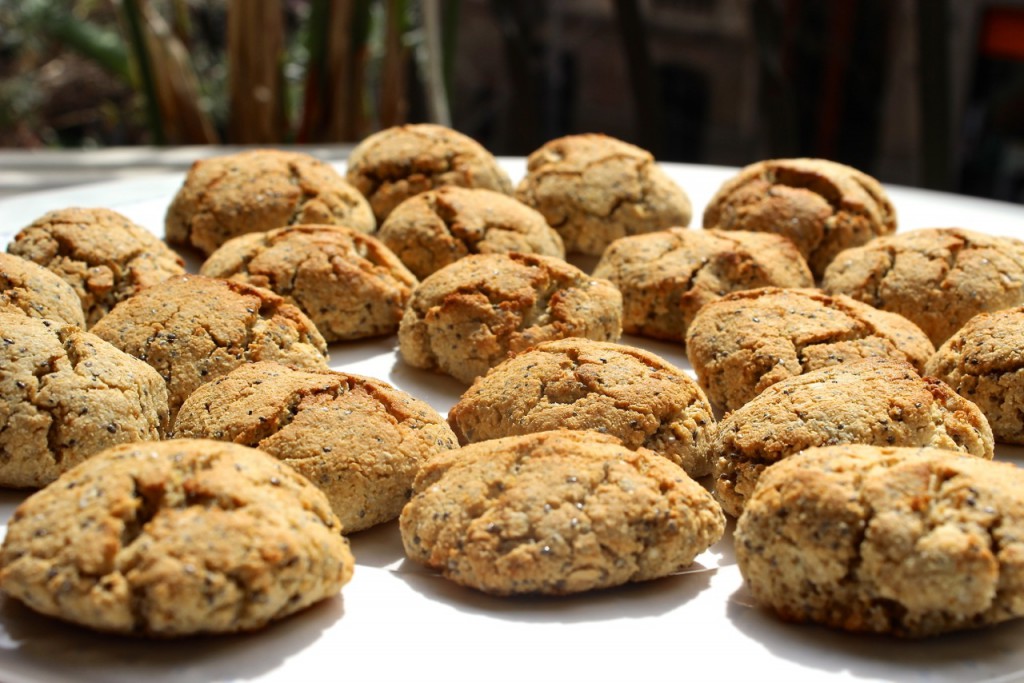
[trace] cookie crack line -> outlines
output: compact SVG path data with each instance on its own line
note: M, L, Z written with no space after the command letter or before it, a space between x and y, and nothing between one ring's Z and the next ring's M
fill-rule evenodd
M851 207L846 207L843 202L841 190L833 180L820 173L782 166L767 166L761 178L772 185L780 185L788 188L808 191L824 200L832 209L832 217L837 216L844 211L849 211ZM832 192L828 193L820 191L815 186L821 183L826 184ZM748 183L756 181L758 177L752 177ZM851 212L861 216L861 212L855 210ZM767 191L771 193L771 188Z
M304 387L290 396L288 402L278 411L276 423L277 427L272 433L255 439L250 439L245 445L258 448L266 440L292 423L300 411L299 406L309 399L326 396L336 400L358 389L364 389L393 421L395 426L417 420L417 416L400 411L383 393L380 389L367 382L362 382L355 376L344 373L339 373L337 382L332 384L320 384L314 387ZM400 445L405 436L399 432ZM289 454L289 458L295 458L294 454Z

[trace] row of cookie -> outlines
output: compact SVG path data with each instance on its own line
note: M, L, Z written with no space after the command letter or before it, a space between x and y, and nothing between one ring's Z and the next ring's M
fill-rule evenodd
M340 224L365 232L381 231L400 241L414 243L425 228L411 225L408 220L425 211L443 216L451 206L407 208L390 226L387 219L403 202L424 191L451 186L492 191L477 201L499 204L492 193L514 194L510 177L490 153L473 140L453 130L432 124L413 124L386 129L363 140L350 154L345 178L311 156L297 153L260 150L196 161L167 211L164 228L169 243L194 246L208 255L231 238L241 234L301 223ZM528 172L515 194L518 201L540 212L543 220L558 232L543 231L541 248L597 254L616 237L690 223L689 197L642 149L602 135L579 135L552 141L530 156ZM503 217L495 214L487 219L500 229ZM513 210L516 223L527 212ZM415 256L427 258L429 251ZM472 250L472 234L467 245Z
M528 156L526 173L514 193L516 199L539 214L508 208L493 193L513 194L511 179L490 153L473 140L453 130L427 123L393 127L370 136L354 148L347 162L346 181L326 164L306 155L263 150L197 161L168 209L164 229L170 243L194 246L208 255L234 236L302 223L342 224L367 233L378 230L411 270L421 277L454 258L451 251L519 250L546 254L555 250L599 256L615 239L690 224L692 209L687 193L643 149L601 134L572 135L550 141ZM872 178L848 166L819 159L779 159L749 165L724 184L704 210L703 227L774 232L792 240L817 278L838 252L896 230L895 211L881 186ZM446 195L402 207L403 203L422 192L452 186L488 190L475 199L452 203ZM480 241L482 224L520 234ZM481 220L480 204L494 203L494 213ZM539 215L554 231L530 227ZM520 227L510 225L506 219L527 221Z

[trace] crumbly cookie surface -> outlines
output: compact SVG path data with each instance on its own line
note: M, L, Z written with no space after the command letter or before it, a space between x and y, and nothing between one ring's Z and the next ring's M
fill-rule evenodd
M621 290L623 298L623 328L626 333L684 342L688 327L699 310L706 304L730 292L768 286L791 287L812 287L815 283L806 262L791 241L775 234L743 231L693 230L682 228L671 228L652 233L622 238L608 246L593 272L594 276L608 279Z
M172 422L185 398L201 385L225 374L242 364L260 360L274 360L305 368L326 368L327 345L311 321L298 309L273 292L241 283L195 275L188 275L169 280L162 286L145 290L117 307L92 329L95 334L156 369L167 385L169 410Z
M715 482L715 494L727 513L738 517L765 467L810 447L853 443L884 446L915 447L926 446L961 452L991 460L994 446L991 427L977 406L956 394L941 380L918 376L909 364L883 359L868 359L831 366L780 381L719 421L718 435L711 448Z
M991 462L936 449L891 448L847 445L812 449L773 465L765 472L737 524L735 542L738 565L755 599L788 620L817 622L845 630L922 637L996 623L1024 615L1024 504L1019 494L1024 487L1024 473L1012 464Z
M306 477L325 493L347 534L396 518L410 495L414 477L420 467L436 455L457 446L455 436L442 417L427 404L379 380L330 370L312 371L293 369L271 361L243 365L230 373L199 388L184 402L175 422L174 437L219 439L257 448L277 457Z
M824 367L863 358L888 358L908 362L920 373L935 350L926 335L912 323L899 315L878 310L846 296L830 296L814 289L784 289L769 287L736 292L709 304L697 315L687 334L687 353L701 386L716 407L726 411L738 408L778 381Z
M691 564L695 557L719 539L724 531L724 516L710 494L675 465L646 449L628 450L612 437L587 432L557 431L480 442L445 454L426 465L416 479L414 495L399 519L403 542L408 557L435 569L453 581L491 594L569 594L665 576Z
M399 328L399 348L404 361L415 367L439 370L467 384L512 354L542 341L570 337L584 337L602 341L616 341L621 334L621 295L609 281L588 276L577 268L557 258L515 253L468 256L436 272L421 282L414 292Z
M990 423L996 441L1024 445L1024 306L1011 309L976 315L941 346L925 367L925 372L946 382L960 395L978 405Z
M688 375L654 354L632 347L577 338L544 342L505 361L475 381L448 413L448 420L463 445L500 437L560 429L589 430L617 436L628 449L647 448L681 466L693 478L711 473L707 450L715 431L715 420L710 405L699 387Z
M107 447L126 442L161 439L168 426L167 389L154 369L80 328L60 322L31 318L19 313L0 313L0 391L5 399L0 404L0 487L42 487L84 460Z
M368 234L376 228L376 221L364 197L329 164L305 153L265 149L260 149L195 161L181 186L168 208L165 220L165 236L173 244L191 245L208 255L230 239L249 232L262 232L290 225L305 224L339 224Z
M796 158L766 160L743 168L737 175L725 182L705 208L702 225L707 228L775 232L791 239L806 259L815 277L820 278L827 266L840 251L863 244L876 237L893 233L896 229L896 213L883 188L875 179L852 167L822 159Z
M84 329L86 325L81 302L74 288L55 273L32 261L0 251L0 312L21 313L29 316L67 323Z
M564 258L565 250L559 234L548 225L540 213L507 195L487 189L447 186L410 197L395 208L381 225L378 237L418 278L424 278L443 267L469 254L521 252Z
M829 292L845 294L878 308L898 313L917 324L938 347L976 314L1024 305L1024 241L1008 237L997 237L958 228L930 228L915 230L876 240L866 245L840 253L825 272L821 287Z
M385 129L369 136L356 146L349 157L346 178L368 199L378 223L382 223L397 206L414 195L442 186L456 186L488 189L508 194L512 192L511 181L494 156L472 138L449 128L434 124L408 124Z
M162 442L126 444L105 450L25 501L14 513L0 555L0 588L36 611L102 631L159 637L254 630L337 593L353 574L353 559L338 522L322 493L294 471L267 454L233 444L210 441L176 440Z
M547 142L527 158L527 174L516 189L516 196L524 203L537 209L562 237L567 252L600 255L611 242L622 237L651 232L675 226L687 227L693 214L688 196L657 164L650 153L638 147L601 134L584 134L567 136Z
M413 288L418 281L392 252L375 238L345 227L324 225L300 225L244 235L228 241L203 263L200 273L207 276L229 279L270 289L298 307L313 321L327 342L356 339L392 333L396 331Z
M118 303L144 289L185 272L183 260L156 236L117 212L103 208L69 208L49 212L18 232L8 247L8 252L43 266L72 286L79 298L87 326L92 326Z

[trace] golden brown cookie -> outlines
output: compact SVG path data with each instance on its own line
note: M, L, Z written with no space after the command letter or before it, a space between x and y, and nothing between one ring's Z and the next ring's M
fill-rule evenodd
M688 565L724 534L724 516L711 495L676 465L645 449L629 450L612 437L593 433L566 430L503 438L474 444L445 454L427 464L416 478L413 498L401 513L400 526L407 557L437 570L452 581L495 595L534 594L564 595L666 576Z
M168 425L167 390L161 378L151 367L76 326L49 320L31 318L20 313L0 313L0 437L0 487L41 487L102 449L125 442L161 439Z
M449 186L415 195L398 205L381 225L378 237L418 278L424 278L444 266L472 253L498 253L521 252L564 258L565 252L560 236L546 222L540 213L502 193L484 189Z
M87 326L92 326L117 304L145 288L184 273L184 262L156 236L119 213L104 208L69 208L49 212L18 232L8 247L8 252L43 266L58 275L74 289L80 300Z
M687 354L702 387L715 407L725 411L737 409L769 386L781 380L832 365L867 358L887 358L908 362L920 373L935 350L926 335L912 323L899 315L878 310L843 295L830 296L813 289L784 289L768 287L732 293L704 307L690 326L686 342Z
M546 220L562 237L567 252L600 255L609 244L620 238L689 224L692 212L689 196L655 162L654 157L646 150L605 135L597 134L568 135L548 142L527 157L527 174L516 189L516 198L541 212Z
M809 447L844 444L913 447L927 446L962 452L987 459L993 458L993 433L979 407L955 394L947 385L937 379L918 376L909 364L885 359L868 359L827 367L786 379L772 385L742 407L726 415L719 423L718 435L711 448L715 480L715 494L728 515L738 516L765 468Z
M810 449L766 469L737 524L734 543L739 567L754 598L788 620L818 622L838 629L919 637L984 626L1024 615L1024 498L1024 472L1011 464L986 461L932 448L892 448L847 445Z
M494 156L472 138L444 126L422 123L397 126L380 131L367 137L353 149L348 159L346 179L368 199L378 223L382 223L399 204L416 194L442 186L454 186L489 189L507 194L512 192L511 181Z
M618 437L629 449L648 448L681 466L692 478L711 473L707 449L716 429L711 407L699 386L687 374L652 353L633 347L578 338L571 338L541 343L508 359L477 379L448 413L448 420L462 445L507 436L559 429L590 430Z
M326 341L350 340L395 333L413 288L418 282L395 255L375 238L345 227L324 225L300 225L244 235L228 241L203 262L201 275L228 279L270 289L298 307L314 322Z
M208 255L230 239L249 232L260 232L295 224L337 224L368 233L375 229L376 222L364 197L329 164L306 153L265 149L259 149L196 161L189 170L184 182L168 208L165 220L166 239L173 244L191 245Z
M353 560L347 542L323 494L293 470L265 453L233 444L199 440L175 440L162 442L124 444L99 453L17 507L0 553L0 588L38 612L105 632L166 638L205 633L226 633L255 630L336 594L353 574Z
M616 341L621 333L621 295L607 280L591 278L575 267L557 258L514 253L468 256L434 273L416 287L399 329L399 347L403 359L414 367L439 370L467 384L507 357L539 342L570 337L584 337L601 341Z
M618 239L608 247L593 272L594 276L608 279L619 288L623 297L623 328L625 333L683 342L690 324L701 307L729 292L767 286L792 287L812 287L814 282L808 266L791 241L775 234L740 231L701 231L682 228L670 228L662 231Z
M765 160L741 169L737 175L725 182L705 208L703 223L705 228L773 232L791 239L806 259L815 277L821 277L826 267L840 251L863 244L878 236L892 234L896 229L896 213L885 191L875 179L852 167L823 159L797 158Z
M325 493L347 534L396 518L410 496L413 479L421 466L442 451L457 447L455 436L442 417L427 404L379 380L330 370L312 371L293 369L271 361L243 365L225 376L201 386L183 403L174 427L175 438L213 438L257 448L277 457L306 477Z
M22 313L31 317L47 319L62 322L82 328L86 327L81 302L74 288L55 273L42 266L20 257L0 252L0 311L12 313Z
M837 256L825 273L821 288L829 292L845 294L880 309L899 313L919 326L936 346L940 345L976 314L1024 305L1024 241L1012 238L991 236L958 228L933 228L916 230L876 240L862 247L845 251Z
M925 372L946 382L960 395L978 405L990 423L996 442L1024 444L1024 306L1011 309L977 315L942 345L925 366Z
M173 278L161 286L146 290L119 305L92 329L95 334L156 369L167 385L170 416L172 422L182 403L195 389L245 363L262 360L272 360L310 369L326 368L327 345L311 321L298 309L270 291L241 283L195 275Z

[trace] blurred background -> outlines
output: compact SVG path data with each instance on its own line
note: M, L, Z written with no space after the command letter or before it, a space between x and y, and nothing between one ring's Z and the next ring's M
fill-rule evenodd
M604 132L650 149L660 160L739 165L774 156L822 156L851 164L890 182L1024 202L1024 0L351 0L0 0L0 147L27 149L154 145L351 144L377 129L404 122L437 121L462 130L499 155L526 155L547 140L570 132Z

